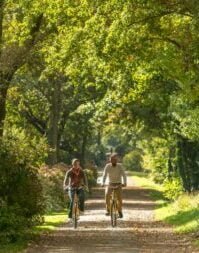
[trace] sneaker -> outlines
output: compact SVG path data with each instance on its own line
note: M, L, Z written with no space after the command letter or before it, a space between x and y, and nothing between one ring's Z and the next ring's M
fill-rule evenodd
M109 214L111 213L107 211L105 214L107 216L111 215Z
M118 212L118 218L123 218L123 213L122 212Z

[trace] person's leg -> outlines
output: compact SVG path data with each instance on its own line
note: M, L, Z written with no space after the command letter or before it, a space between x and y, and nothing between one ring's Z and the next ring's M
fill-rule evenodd
M112 190L111 188L107 186L105 190L105 194L106 208L106 212L109 213L110 213L110 202Z
M83 189L79 189L78 191L79 203L79 207L80 211L84 212L84 208L85 198L84 190Z
M74 198L74 191L70 190L69 189L69 194L68 192L70 201L69 207L69 211L68 216L70 218L72 218L72 213Z
M120 188L116 189L117 198L118 202L117 205L118 203L118 212L121 213L122 213L122 187L118 187Z

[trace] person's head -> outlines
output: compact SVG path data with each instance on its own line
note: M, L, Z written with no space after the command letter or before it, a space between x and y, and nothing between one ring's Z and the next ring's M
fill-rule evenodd
M115 166L117 165L118 157L117 159L117 154L115 153L111 155L110 157L110 161L114 167Z
M76 158L72 160L72 165L75 169L76 168L80 167L80 163L79 159L76 159Z

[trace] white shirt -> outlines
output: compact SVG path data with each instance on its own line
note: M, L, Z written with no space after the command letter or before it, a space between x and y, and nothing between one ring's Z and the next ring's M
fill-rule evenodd
M123 180L123 184L126 184L127 178L126 180L126 175L124 170L122 164L118 163L116 164L118 165L114 166L110 163L109 163L105 166L102 179L102 183L105 184L106 178L108 178L109 184L114 183L122 183L122 178Z

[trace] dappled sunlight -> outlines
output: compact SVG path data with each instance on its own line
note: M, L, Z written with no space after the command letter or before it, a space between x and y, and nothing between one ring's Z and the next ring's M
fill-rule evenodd
M57 228L56 233L45 235L38 247L42 248L42 252L53 253L60 252L93 253L109 253L113 252L124 253L148 253L172 253L189 253L189 242L182 237L175 235L172 228L169 226L160 222L155 221L154 214L155 203L150 199L150 190L129 185L123 192L123 207L124 219L118 219L117 228L112 228L110 221L110 216L105 216L105 212L104 189L100 187L95 187L91 196L86 202L86 209L84 215L80 216L80 219L78 223L78 228L74 230L72 222L68 222ZM32 248L28 253L37 253L36 249Z

